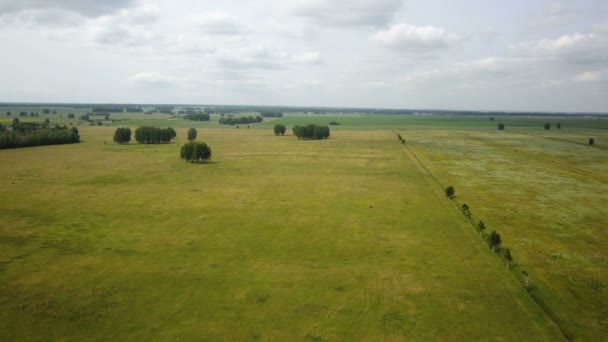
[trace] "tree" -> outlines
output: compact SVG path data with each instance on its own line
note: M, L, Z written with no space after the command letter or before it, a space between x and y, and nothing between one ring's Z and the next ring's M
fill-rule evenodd
M561 124L559 121L557 124L556 122L556 127L557 129L561 129Z
M505 124L503 123L499 123L498 126L498 130L504 130L505 126Z
M501 244L502 243L500 235L496 231L492 231L488 237L487 242L488 240L488 244L494 253L496 251L496 247L497 249Z
M44 109L43 110L43 114L49 114L50 112L50 110L46 108Z
M128 143L131 139L131 132L130 128L125 127L123 128L117 128L114 135L113 140L118 143L122 144L124 143Z
M478 223L477 228L479 232L480 236L481 236L481 235L486 228L485 224L481 219Z
M590 146L593 146L595 141L594 140L593 138L589 138L588 143Z
M491 121L494 121L494 117L489 117L490 122Z
M466 204L462 204L461 209L464 216L469 220L471 219L471 214L469 206Z
M278 136L279 135L284 135L286 131L286 126L282 124L275 124L274 129L274 134Z
M189 162L196 162L205 161L210 159L212 154L210 147L204 142L200 142L190 141L182 146L180 152L180 157L185 160Z
M72 113L68 113L67 117L70 119L76 118L74 117L76 116Z
M507 264L507 268L509 268L511 263L513 259L511 254L510 249L506 249L505 254L504 256Z
M6 116L11 116L12 114L10 111L8 112L6 112Z
M194 128L190 128L187 133L187 139L190 141L192 141L196 139L197 135L197 130Z
M14 118L13 121L12 125L13 129L17 128L20 124L20 122L19 118Z
M524 270L523 272L522 270L522 274L524 277L524 286L527 288L529 285L529 277L528 273Z
M445 188L445 193L447 197L452 198L453 198L455 194L455 190L453 186L449 186Z
M549 130L551 128L551 124L549 123L545 123L544 125L544 129L547 130Z

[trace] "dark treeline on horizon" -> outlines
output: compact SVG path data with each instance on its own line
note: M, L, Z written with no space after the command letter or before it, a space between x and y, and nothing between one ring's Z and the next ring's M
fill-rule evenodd
M556 116L560 117L571 116L588 116L593 117L608 116L608 112L584 112L566 111L562 112L528 111L492 111L458 110L412 109L357 108L353 107L278 106L238 105L186 105L168 104L164 105L152 104L105 104L55 103L0 103L0 107L33 107L48 108L67 107L88 110L95 112L141 112L144 107L148 109L162 113L170 114L179 108L197 109L206 113L239 113L246 112L269 113L286 113L293 112L309 114L339 114L343 113L360 114L407 115L428 115L432 114L439 115L484 116L539 116L543 117Z

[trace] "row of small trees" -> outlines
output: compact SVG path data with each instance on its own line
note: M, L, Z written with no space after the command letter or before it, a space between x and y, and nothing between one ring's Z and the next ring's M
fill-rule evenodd
M248 117L242 116L244 117L222 117L218 120L220 124L234 125L239 124L243 124L258 123L263 122L263 118L260 116L252 117L254 116L246 116Z
M484 232L487 228L485 224L480 218L475 226L471 221L473 220L471 211L469 206L465 203L466 204L462 204L460 208L463 215L476 229L481 237L484 238ZM485 240L492 252L496 252L500 251L500 247L502 244L502 239L500 235L496 230L492 230L485 238ZM513 257L511 253L510 249L505 249L502 255L505 261L508 269L513 261ZM453 186L448 186L445 190L446 196L453 200L455 194L455 190ZM528 284L528 280L527 273L524 272L525 276L525 280L524 280L526 287Z
M140 143L145 144L152 144L167 143L177 136L176 131L172 128L160 128L146 126L140 127L135 130L135 140ZM131 139L131 128L123 127L121 128L117 128L113 138L116 143L128 143Z
M297 139L327 139L330 135L330 130L328 126L324 126L312 124L309 124L305 126L301 126L295 125L292 129L293 134L299 138Z
M209 121L210 119L210 114L204 113L189 113L184 116L184 119L188 120L197 121Z

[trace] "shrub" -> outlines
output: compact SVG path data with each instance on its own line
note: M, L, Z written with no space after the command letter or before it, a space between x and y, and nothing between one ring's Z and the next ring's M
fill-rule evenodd
M504 130L505 126L505 124L503 123L499 123L498 126L498 130Z
M544 129L547 130L549 130L551 128L551 124L549 123L545 123L544 125Z
M454 197L455 193L455 190L453 186L449 186L445 188L445 192L446 196L450 198Z
M187 133L187 139L190 141L192 141L196 139L197 135L197 130L194 128L190 128Z
M594 140L593 138L589 138L588 143L590 146L593 146L595 141Z

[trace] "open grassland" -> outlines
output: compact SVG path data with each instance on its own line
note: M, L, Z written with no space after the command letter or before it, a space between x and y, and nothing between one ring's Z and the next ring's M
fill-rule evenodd
M186 132L179 128L177 142L163 145L110 144L114 127L81 127L81 144L0 151L0 340L126 340L390 340L561 340L562 334L503 263L492 254L431 179L408 149L401 145L390 130L338 130L325 141L299 141L291 136L275 137L270 129L199 129L199 138L213 148L213 162L199 165L185 163L177 157ZM435 148L452 151L426 132L407 133L415 152L425 155L438 173L455 183L459 194L474 185L462 183L434 158ZM500 226L506 241L537 279L544 264L535 263L532 251L551 236L528 232L528 245L518 248L523 240ZM505 199L498 196L487 203L470 200L474 212L483 206L489 213ZM467 141L468 133L448 132L446 136ZM500 182L494 190L469 192L485 197L501 188ZM575 229L597 229L589 224ZM465 173L473 163L459 167ZM570 259L580 255L569 250ZM606 253L596 246L598 256Z
M474 214L485 222L489 230L496 229L502 236L506 246L512 250L517 266L513 271L519 278L523 269L531 275L532 286L530 292L570 337L579 340L600 340L608 336L608 183L608 169L607 130L579 128L544 131L540 128L535 131L526 130L490 131L408 130L401 132L408 141L408 145L440 183L456 186L457 203L467 203ZM597 145L593 147L586 145L589 137L594 137Z

